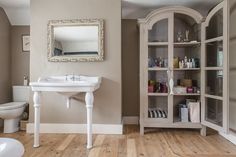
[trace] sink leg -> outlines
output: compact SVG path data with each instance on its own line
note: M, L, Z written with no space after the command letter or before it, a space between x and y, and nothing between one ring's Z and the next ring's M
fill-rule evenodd
M93 105L94 97L92 92L87 92L85 96L86 107L87 111L87 149L93 148L92 147L92 113Z
M34 119L34 143L33 147L39 147L39 138L40 122L40 92L34 92L33 100L34 102L34 108L35 112Z

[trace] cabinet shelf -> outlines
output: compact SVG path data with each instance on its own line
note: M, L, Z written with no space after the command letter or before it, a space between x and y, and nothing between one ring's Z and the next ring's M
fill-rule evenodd
M168 42L148 42L148 46L168 46Z
M174 45L176 47L185 47L198 46L202 43L199 42L175 42Z
M200 93L180 93L182 94L175 93L174 96L200 96Z
M223 67L205 67L204 70L223 70Z
M177 119L175 120L173 125L176 126L183 128L197 128L195 129L199 128L203 128L202 127L201 123L197 123L187 122L182 122Z
M197 71L202 69L198 68L175 68L172 70L177 71L195 71L196 70Z
M166 93L148 93L148 96L168 96L170 94Z
M164 68L156 67L155 67L148 68L148 71L167 71L168 69L169 68Z
M210 43L218 41L223 41L223 36L219 36L221 37L218 37L206 40L205 43Z

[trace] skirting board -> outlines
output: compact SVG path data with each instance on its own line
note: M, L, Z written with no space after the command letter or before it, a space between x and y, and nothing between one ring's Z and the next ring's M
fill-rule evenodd
M236 135L233 133L226 134L221 132L218 132L220 133L218 134L222 136L231 142L235 145L236 145Z
M133 124L138 125L139 123L139 117L137 116L124 116L123 119L123 124Z
M41 123L40 126L40 133L84 133L88 132L85 130L87 129L86 124L71 124L53 123ZM123 125L121 124L94 124L92 125L93 129L93 133L96 134L123 134ZM28 123L27 126L26 132L29 133L33 133L34 131L34 123Z

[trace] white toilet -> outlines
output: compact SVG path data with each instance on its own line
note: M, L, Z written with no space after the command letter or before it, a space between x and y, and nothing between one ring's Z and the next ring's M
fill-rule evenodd
M19 130L19 121L22 114L25 108L29 101L29 96L30 90L29 86L13 86L13 102L2 104L0 104L0 118L4 120L4 133L11 133L15 132Z

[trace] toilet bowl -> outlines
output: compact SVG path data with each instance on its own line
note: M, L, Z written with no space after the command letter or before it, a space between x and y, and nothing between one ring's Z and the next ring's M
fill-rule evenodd
M30 91L28 86L13 86L13 102L2 104L0 104L0 118L4 120L4 133L11 133L15 132L19 130L19 122L22 114L23 114L25 107L29 101L29 91Z
M4 121L4 133L11 133L15 132L19 130L19 125L20 117L22 114L25 108L26 104L25 102L10 102L12 103L8 103L0 105L0 119L1 117Z
M24 146L18 141L14 139L8 138L0 138L0 157L23 157L24 153Z

